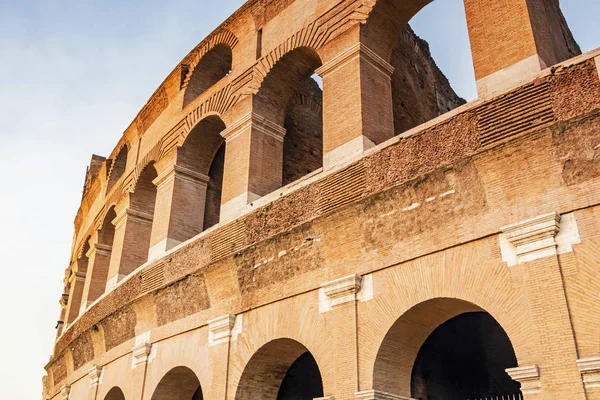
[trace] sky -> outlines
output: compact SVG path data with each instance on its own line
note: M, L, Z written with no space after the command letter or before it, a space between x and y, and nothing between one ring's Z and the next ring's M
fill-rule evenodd
M0 283L0 314L3 318L0 333L0 400L41 399L41 379L53 346L64 270L68 266L73 232L73 221L79 205L85 172L92 154L108 155L133 119L162 81L191 49L242 4L243 0L161 0L0 0L0 169L3 179L0 188ZM477 97L462 0L438 0L426 7L410 22L417 34L429 41L434 58L457 92L469 101ZM600 46L600 28L596 20L600 12L600 0L562 0L561 5L576 38L584 52Z

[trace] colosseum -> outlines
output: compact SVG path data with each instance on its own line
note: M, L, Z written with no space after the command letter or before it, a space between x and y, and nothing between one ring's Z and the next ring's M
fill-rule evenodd
M89 167L64 285L54 350L45 369L43 398L57 400L348 400L600 399L600 49L582 55L555 0L464 0L479 98L468 103L459 97L434 62L427 45L407 24L430 0L249 0L178 63L132 122L108 157L93 156Z

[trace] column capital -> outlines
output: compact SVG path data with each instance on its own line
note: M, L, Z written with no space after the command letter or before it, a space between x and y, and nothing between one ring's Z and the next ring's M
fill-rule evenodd
M83 272L73 271L69 278L69 283L74 284L72 283L77 282L84 283L85 281L86 275L87 274Z
M324 300L328 303L326 309L332 309L347 303L357 301L357 295L361 288L362 278L361 276L354 274L322 284L320 289L325 297Z
M176 165L171 165L161 172L158 177L153 180L153 184L158 187L160 187L175 178L181 179L189 182L201 184L205 186L208 185L209 180L209 176L193 170L184 166L175 164Z
M88 370L88 376L90 379L90 387L95 387L99 385L102 372L102 367L97 366L93 366L92 368Z
M600 356L594 356L596 357L591 357L577 360L577 363L579 370L583 377L583 382L586 389L596 388L600 388Z
M209 331L209 346L214 346L221 343L225 343L230 341L235 323L236 316L233 314L228 314L208 321Z
M118 211L117 216L112 222L116 229L120 227L124 222L128 220L144 224L151 224L154 217L150 214L139 211L129 208L124 208Z
M362 43L356 43L323 65L315 71L320 77L324 78L328 75L342 68L349 63L360 58L364 60L374 67L378 71L379 71L390 79L394 71L394 67L387 62L374 51Z
M132 368L136 368L139 365L145 364L148 360L152 349L152 344L148 342L137 344L137 345L133 347L132 352Z
M515 381L521 383L521 390L524 395L537 394L541 393L540 371L537 365L532 366L528 366L512 368L506 369L506 373Z
M69 385L64 385L60 388L61 398L63 400L67 400L69 399L69 395L71 390L71 386Z
M270 136L282 142L286 133L286 129L275 123L253 112L249 112L221 132L221 136L228 142L234 139L240 135L246 130L251 128L266 135Z
M553 212L500 228L506 240L515 248L518 262L521 263L557 254L557 244L555 239L559 231L560 216L557 212Z
M416 400L409 397L406 397L393 394L377 390L365 390L367 391L356 392L354 396L355 399L368 400Z

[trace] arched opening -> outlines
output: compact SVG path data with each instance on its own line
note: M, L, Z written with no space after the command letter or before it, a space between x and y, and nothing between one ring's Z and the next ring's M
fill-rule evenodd
M125 400L125 397L123 391L118 387L113 387L107 394L104 398L104 400Z
M230 47L224 44L219 44L204 55L192 73L185 92L183 106L186 106L204 92L231 72L232 68L232 51Z
M194 372L186 367L180 366L172 369L162 378L152 395L151 400L203 400L203 396L201 386L199 380Z
M128 148L125 144L121 149L114 160L112 160L108 174L107 193L109 192L125 172L126 168Z
M111 255L115 233L115 227L113 223L116 217L115 206L110 208L105 217L102 225L98 233L98 238L90 267L89 288L87 294L86 307L91 303L104 294L108 277Z
M127 246L127 254L123 254L128 259L127 268L120 268L127 272L136 268L146 262L148 258L151 236L153 219L157 193L157 188L153 182L157 177L157 172L153 163L149 163L143 170L138 180L134 191L130 196L130 211L134 214L132 219L130 224L128 219L128 231L131 225L131 233L130 237L135 240L135 246Z
M277 62L265 78L258 93L254 98L254 112L286 130L283 143L282 184L286 185L322 167L323 150L322 90L315 78L315 70L321 66L321 59L312 48L302 47L288 53Z
M518 366L516 356L510 340L505 331L491 315L473 304L458 299L438 298L421 303L409 310L396 321L385 336L376 357L373 378L373 389L422 400L460 400L512 395L519 396L519 384L511 380L505 371Z
M220 214L225 152L225 142L220 133L225 129L225 123L217 116L209 116L198 123L188 136L179 151L177 164L203 177L206 181L195 184L189 183L187 201L190 206L187 216L183 216L182 224L188 225L186 237L182 238L186 240L219 222Z
M414 365L411 380L412 398L432 400L440 399L453 400L492 398L519 394L519 384L511 379L504 371L508 368L517 367L516 357L508 336L492 316L484 312L474 312L460 315L444 323L431 334L421 348Z
M321 375L317 364L313 356L302 344L290 339L277 339L266 344L254 354L245 368L239 383L236 395L236 400L262 399L267 400L310 400L323 396L323 385Z

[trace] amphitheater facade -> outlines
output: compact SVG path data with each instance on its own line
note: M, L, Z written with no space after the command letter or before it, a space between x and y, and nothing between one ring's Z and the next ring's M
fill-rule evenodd
M600 49L582 55L555 0L464 0L479 98L468 103L458 97L432 59L428 47L406 24L429 0L250 0L198 45L175 68L128 127L109 158L93 156L76 220L71 262L66 271L55 348L46 369L43 398L56 400L439 399L600 399Z

